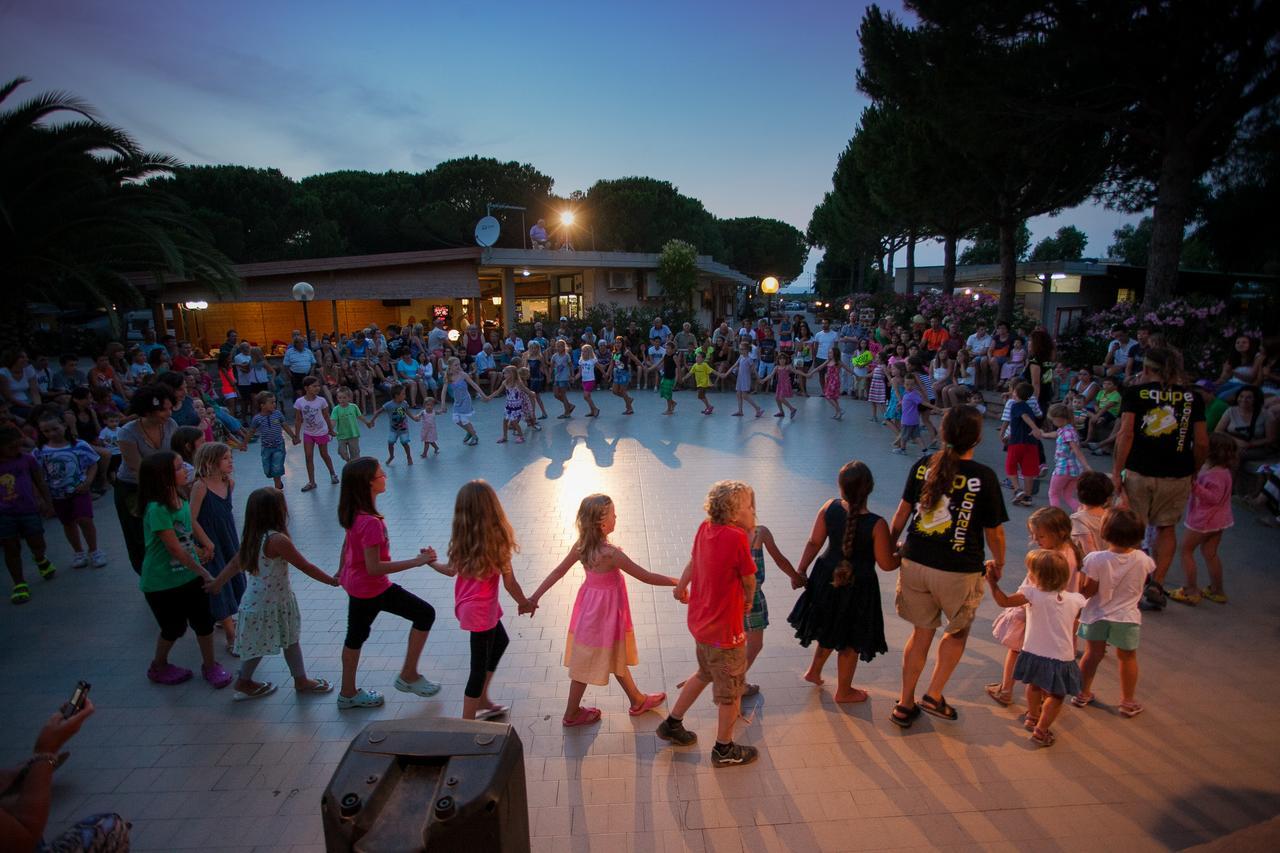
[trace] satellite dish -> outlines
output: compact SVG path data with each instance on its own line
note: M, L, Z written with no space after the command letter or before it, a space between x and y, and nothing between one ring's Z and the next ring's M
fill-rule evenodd
M495 217L487 215L479 220L475 229L475 237L477 244L483 247L490 247L496 242L500 234L500 223Z

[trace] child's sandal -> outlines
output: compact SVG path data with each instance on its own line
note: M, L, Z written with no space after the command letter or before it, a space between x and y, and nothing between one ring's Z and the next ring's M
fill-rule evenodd
M18 605L24 604L30 602L30 589L28 584L24 582L13 585L11 596L11 604Z
M1051 732L1035 727L1030 738L1031 743L1037 747L1042 748L1051 747L1056 741L1056 736Z
M1024 715L1024 728L1028 731L1035 731L1038 726L1039 719L1039 715L1032 715L1028 713Z
M1001 683L990 683L985 686L986 692L994 701L1003 706L1010 706L1012 703L1012 691L1006 691L1001 689Z

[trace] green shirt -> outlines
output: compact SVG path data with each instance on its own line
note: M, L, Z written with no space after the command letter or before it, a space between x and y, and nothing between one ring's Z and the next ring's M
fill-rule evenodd
M1095 405L1099 414L1109 412L1114 415L1118 415L1121 401L1121 395L1118 390L1113 392L1101 391L1095 396Z
M176 510L156 502L148 503L143 516L143 527L145 548L140 579L140 588L144 593L162 591L184 585L198 576L172 557L158 533L167 530L173 530L181 546L199 563L193 530L189 502L183 501L180 508Z
M336 438L340 440L358 438L360 434L359 427L359 420L361 416L361 410L353 403L338 405L332 411L331 416L336 432Z

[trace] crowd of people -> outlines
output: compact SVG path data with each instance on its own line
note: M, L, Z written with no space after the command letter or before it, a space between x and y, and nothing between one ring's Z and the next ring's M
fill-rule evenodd
M564 659L571 685L562 725L594 725L604 712L583 703L586 688L617 678L636 717L664 706L666 693L641 691L628 671L638 660L623 576L672 589L687 610L698 663L656 730L659 737L682 747L696 742L683 717L707 685L720 711L711 759L715 767L748 764L757 751L732 739L741 699L761 689L746 680L770 620L763 590L766 551L800 594L786 619L804 647L817 643L805 680L820 686L829 655L837 654L836 702L861 703L868 695L853 684L858 663L887 652L877 570L898 573L895 610L914 629L903 650L902 685L890 720L905 729L924 712L952 722L959 716L944 694L987 588L1003 611L992 632L1008 649L1004 668L986 692L1001 706L1012 705L1015 681L1027 685L1023 723L1037 747L1054 744L1053 723L1066 706L1092 705L1098 665L1113 646L1119 659L1119 714L1136 717L1141 610L1228 600L1218 551L1241 479L1257 479L1246 497L1276 517L1274 478L1260 462L1276 451L1280 340L1239 340L1220 377L1191 382L1179 354L1153 329L1116 330L1101 366L1062 365L1047 331L945 327L940 317L899 329L886 319L867 329L854 314L838 328L824 318L815 332L803 317L717 327L701 340L687 323L674 333L659 317L648 331L534 326L530 339L472 326L453 338L442 324L363 329L348 337L295 335L277 365L231 330L210 370L185 343L148 336L132 352L114 345L82 373L77 361L6 353L0 377L0 530L15 605L32 600L22 563L24 541L42 579L56 575L44 540L44 518L56 516L72 549L74 569L108 565L93 523L94 497L111 489L127 555L159 630L147 677L158 685L179 685L195 675L168 658L189 627L197 638L203 679L241 702L272 694L278 686L254 677L262 657L282 652L299 694L332 693L342 709L379 706L384 698L358 680L361 649L379 612L389 612L411 623L396 690L425 697L441 691L419 668L436 610L389 577L424 566L455 579L454 610L472 648L462 716L487 720L507 713L489 690L507 643L498 586L530 617L547 591L580 562L585 572L570 622ZM609 541L618 510L604 494L582 500L575 545L529 596L511 569L517 538L491 485L475 480L459 488L448 546L395 560L378 506L398 444L413 465L410 423L419 423L422 456L441 452L434 418L447 410L469 446L479 443L472 400L504 400L502 443L543 427L548 389L567 420L580 393L588 418L603 413L593 396L606 387L632 416L640 393L652 387L670 416L685 385L695 390L705 416L714 413L713 386L732 388L737 416L765 414L755 395L772 392L779 418L795 418L813 379L837 420L858 400L887 431L886 450L905 454L913 441L925 454L910 465L894 516L886 520L868 510L874 479L861 461L841 467L837 494L820 508L798 563L786 557L786 539L758 523L751 486L730 480L711 486L689 560L679 578L648 571ZM308 492L316 489L315 454L339 492L338 522L346 532L336 575L306 558L289 536L283 481L288 444L304 444ZM301 612L290 588L290 566L348 596L340 685L307 675L300 643ZM1013 594L1000 587L1005 568L1006 488L1014 505L1034 505L1046 477L1048 501L1030 516L1026 579ZM271 485L252 491L237 524L233 455L254 443ZM1005 478L973 459L998 401ZM360 435L385 415L387 455L383 463L362 453ZM220 664L216 632L239 663L235 676ZM927 686L919 686L939 627L944 629ZM1176 556L1184 585L1165 589ZM1111 454L1111 471L1094 471L1091 458ZM1204 560L1210 585L1198 586L1197 555Z

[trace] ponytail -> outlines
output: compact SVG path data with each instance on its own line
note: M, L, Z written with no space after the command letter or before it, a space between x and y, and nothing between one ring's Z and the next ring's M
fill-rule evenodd
M943 447L929 459L927 477L918 501L920 508L931 509L936 506L949 491L961 456L977 445L981 437L984 416L971 406L963 405L950 408L943 418L940 429Z

